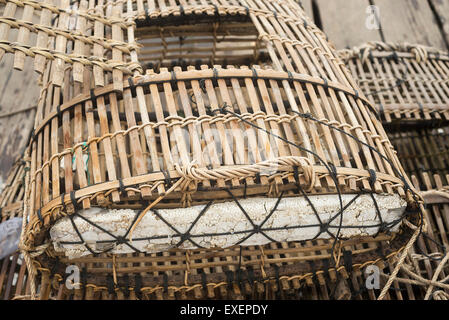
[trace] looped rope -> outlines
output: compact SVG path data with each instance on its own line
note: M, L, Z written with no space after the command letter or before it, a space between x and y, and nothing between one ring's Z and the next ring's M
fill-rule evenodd
M428 58L428 53L424 46L418 45L417 46L411 49L411 54L412 52L415 56L415 58L418 63L421 62L426 62Z
M364 65L368 60L372 59L374 50L378 51L389 52L389 51L393 53L393 57L396 61L398 58L397 52L411 53L415 59L418 63L427 61L430 53L438 57L442 55L447 55L447 53L441 52L437 49L418 44L402 43L396 43L376 41L370 41L360 46L349 49L339 50L339 56L345 61L358 56Z
M381 292L377 300L383 300L388 291L396 277L408 254L410 249L413 245L419 236L427 227L426 220L423 218L420 226L415 226L410 223L405 219L404 220L405 224L415 229L415 231L407 244L404 248L399 260L394 270L388 279L388 280ZM423 209L422 206L421 204L421 209Z
M289 166L302 168L306 180L307 186L306 190L311 191L315 185L316 175L313 166L308 158L292 156L288 156L265 161L249 165L235 166L228 168L219 168L215 169L199 168L195 162L192 162L182 168L179 164L175 164L175 168L181 178L175 183L162 195L155 200L142 211L130 229L129 237L132 244L132 235L134 230L149 210L153 208L169 194L180 187L181 192L185 192L194 182L194 189L196 189L196 185L199 181L225 179L223 180L242 179L255 176L266 170L279 170L278 166Z
M433 293L432 296L434 300L449 300L449 294L442 290L438 290Z
M290 156L286 156L249 165L233 166L228 168L224 167L215 169L199 168L197 164L193 162L186 166L182 167L178 164L175 164L175 168L179 175L185 180L182 184L182 190L185 190L185 182L190 183L190 181L217 180L219 179L230 180L235 178L240 179L251 177L264 172L265 171L273 171L278 169L278 166L297 166L303 169L303 172L308 186L306 190L308 191L312 190L315 184L316 176L312 165L310 159L304 157Z

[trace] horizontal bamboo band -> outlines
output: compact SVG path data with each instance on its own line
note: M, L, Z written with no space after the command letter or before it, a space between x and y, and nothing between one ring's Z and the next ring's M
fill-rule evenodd
M40 210L40 213L44 219L57 206L61 207L63 206L61 198L63 198L64 203L71 203L73 199L78 200L93 195L110 190L119 190L124 188L138 185L165 181L166 177L163 172L155 172L149 174L128 178L124 178L120 181L116 180L89 186L76 191L72 194L67 194L52 200L43 206ZM351 168L336 168L336 172L337 176L341 175L361 178L370 179L371 175L370 171ZM401 179L384 173L376 172L377 180L383 183L389 183L392 185L403 187L404 183ZM314 174L323 175L330 174L327 168L323 166L313 166ZM178 179L182 177L178 170L171 170L167 172L172 179ZM294 171L292 167L279 167L277 171L292 172ZM223 166L221 169L239 169L238 165L230 167ZM30 221L30 224L39 223L40 219L34 215L34 221Z
M257 70L257 77L251 69L246 70L238 69L207 69L205 70L194 70L179 72L169 72L152 75L139 76L131 78L131 81L123 81L123 89L133 89L131 83L136 87L147 87L152 84L175 83L179 82L196 81L204 79L214 80L223 79L252 79L286 81L312 84L344 93L358 99L371 108L373 108L367 99L357 91L351 88L335 82L325 80L307 75L295 73L289 73L281 71L267 70ZM114 89L114 85L111 84L104 87L93 89L90 94L82 94L59 106L59 109L48 114L35 129L33 140L42 131L44 127L50 123L53 118L60 117L61 113L70 110L76 106L88 101L92 101L93 96L96 99L100 97L106 96L111 93L118 93ZM132 91L133 96L135 96L133 90Z
M402 58L414 59L419 62L431 59L449 61L449 54L446 52L438 49L417 44L399 43L388 43L376 41L373 41L352 49L344 49L339 51L340 57L345 60L356 58L361 58L363 62L373 58L391 58L395 59Z
M325 276L334 279L338 276L334 273L347 272L354 270L361 270L367 266L372 265L393 259L404 249L405 237L401 240L393 242L392 246L388 247L383 257L379 257L375 249L362 249L351 251L352 263L330 267L323 263L330 255L304 256L285 260L290 262L286 268L274 268L271 263L278 263L276 259L267 259L266 255L275 253L267 249L263 251L264 259L257 259L248 262L262 267L253 269L253 278L249 280L247 273L242 269L244 276L241 281L266 283L272 281L310 280L315 277L319 278ZM163 275L150 277L142 283L143 287L137 288L134 278L130 276L129 287L121 289L138 290L145 294L150 294L158 291L162 293L171 290L176 292L182 290L189 291L197 289L205 289L204 285L215 289L222 286L226 287L230 285L225 272L211 274L206 277L189 273L188 278L188 283L186 283L184 273L171 276L165 283ZM111 272L111 269L89 268L86 270L91 274L86 281L85 287L91 287L97 290L108 290L106 277L98 273ZM119 267L115 269L116 274L138 273L140 268L123 268ZM63 258L64 263L87 263L100 260L88 257L89 258L68 261ZM387 240L387 236L381 236L377 239L358 239L358 241L379 242ZM124 262L127 257L117 257L115 264ZM354 239L342 243L344 247L354 244ZM194 255L189 255L189 261L194 261L199 258ZM238 260L231 260L228 264L238 266ZM314 261L314 268L303 261ZM162 261L170 261L170 256L164 256ZM40 271L50 273L48 269L40 268ZM180 270L186 270L186 265L182 264ZM185 255L175 257L186 260ZM189 264L190 269L195 269L194 264ZM260 254L259 250L254 250L255 255ZM208 267L213 267L214 263L209 263ZM227 261L222 261L222 265L226 265ZM220 254L219 250L213 254ZM60 272L64 271L57 270L56 275ZM106 261L110 264L111 258ZM116 291L121 290L117 286ZM165 271L162 266L161 272ZM276 253L281 252L276 249ZM103 258L101 262L105 262ZM177 268L169 268L175 270Z
M430 191L426 191L422 192L422 196L424 200L425 204L449 204L449 193L445 192L446 191L432 190L428 190Z
M449 61L449 54L443 52L439 54L433 52L429 52L428 54L428 58L431 59L446 61ZM390 52L376 51L374 50L370 52L370 56L373 58L388 58L392 57L392 53ZM340 50L341 56L341 58L345 60L350 59L360 58L360 53L355 52L346 54L344 50ZM400 58L412 59L416 59L416 55L412 53L408 52L397 52L397 57Z

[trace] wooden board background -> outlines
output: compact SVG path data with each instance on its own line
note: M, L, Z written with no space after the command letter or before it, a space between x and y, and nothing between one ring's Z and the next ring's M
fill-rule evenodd
M39 88L37 84L37 76L32 69L32 64L28 64L26 69L20 72L12 69L13 59L13 55L6 55L0 64L0 115L9 113L36 105L39 93ZM16 159L22 155L24 149L27 145L34 124L35 110L32 110L5 117L0 117L0 191L3 187L3 183L6 179L9 171Z
M35 109L18 113L9 116L7 115L36 105L39 97L38 75L34 72L32 63L26 63L23 71L18 71L13 69L14 56L6 53L0 62L0 191L3 189L9 172L14 162L22 156L24 150L28 144L30 135L33 128L35 115ZM0 5L0 17L3 13L4 5ZM21 12L23 8L17 8L17 12ZM10 30L11 34L18 30Z
M440 28L442 31L446 44L449 49L449 1L447 0L430 0L429 4L433 9L434 10L437 17L440 22L441 23Z
M422 44L437 47L448 51L449 35L449 0L312 0L315 4L320 21L316 21L328 35L330 40L336 45L337 49L356 46L364 42L380 40L395 42L405 42ZM380 9L379 16L381 26L380 30L368 30L365 25L368 15L366 11L369 5L376 5Z
M368 6L370 5L369 0L317 0L316 3L319 10L319 14L321 21L322 27L328 36L330 41L332 41L338 49L349 47L368 41L377 40L381 40L380 32L377 30L370 30L365 27L365 23L367 16L365 12Z

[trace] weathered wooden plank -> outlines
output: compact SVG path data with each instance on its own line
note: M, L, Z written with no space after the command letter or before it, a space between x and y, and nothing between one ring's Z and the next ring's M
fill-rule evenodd
M12 70L14 56L7 55L0 64L0 115L27 108L35 105L39 94L39 89L37 85L37 76L33 71L31 65L26 65L23 71ZM23 152L28 143L30 133L33 127L34 121L35 110L28 110L30 111L21 112L10 116L0 117L0 189L2 189L2 183L6 178L9 171L14 162Z
M437 16L437 17L441 24L441 30L445 39L447 48L449 51L449 1L447 0L429 0L430 5L432 6Z
M312 4L313 0L300 0L299 2L308 16L313 20L313 9Z
M427 1L407 0L374 0L375 5L379 7L380 13L380 18L382 30L385 40L391 42L404 42L415 43L437 47L442 49L446 48L445 42L437 24L435 17L428 2Z
M356 46L368 41L381 41L381 36L380 31L376 29L369 29L366 24L369 22L371 12L369 9L370 4L369 0L315 0L318 7L323 30L328 36L330 41L334 43L337 49Z

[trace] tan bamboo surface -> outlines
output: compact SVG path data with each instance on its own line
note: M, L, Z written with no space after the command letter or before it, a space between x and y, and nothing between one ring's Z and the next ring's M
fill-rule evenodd
M30 296L30 279L27 272L27 267L20 252L18 251L9 256L0 260L0 300L8 300L17 297ZM4 222L15 217L22 217L25 194L24 184L25 174L29 169L23 159L18 159L12 168L5 183L5 187L0 194L0 207L1 209L0 222Z
M367 299L376 297L376 290L361 291L356 294L364 285L366 276L364 270L366 266L373 264L378 265L385 274L395 257L388 248L388 243L383 236L373 241L369 238L365 242L354 239L341 248L340 255L350 251L356 261L350 266L341 257L342 263L337 269L326 265L326 255L330 255L330 240L309 242L273 244L261 247L232 248L223 250L173 250L167 254L99 255L68 262L77 266L83 272L79 289L69 290L65 285L65 260L61 259L58 266L53 265L52 270L38 265L38 293L40 298L59 300L82 299L207 299L280 299ZM30 282L23 258L18 252L0 262L0 299L30 299ZM25 174L29 169L21 158L11 170L6 187L0 196L3 222L12 217L21 217L23 210L24 186ZM206 286L200 285L189 286L190 278L202 274L207 275L217 282L206 281ZM375 256L374 252L381 252L387 258L359 263L358 255L363 256L362 261ZM187 281L187 285L178 287L171 285L179 277L181 282ZM295 275L298 271L304 272L309 266L316 271ZM228 273L218 278L212 275L223 273L222 269L227 269ZM163 277L166 272L170 275L165 286ZM266 273L270 278L261 278L262 272ZM282 266L289 266L287 270L286 277ZM323 264L324 270L318 270ZM275 275L279 271L279 280ZM114 276L118 282L114 284Z
M401 195L413 210L419 207L416 198L373 107L322 33L294 1L198 1L141 1L67 1L4 0L5 8L0 21L0 59L4 53L14 54L16 69L22 69L27 57L34 58L34 67L43 80L30 147L30 168L25 213L28 219L22 244L29 266L38 265L41 299L51 297L51 287L61 279L68 261L56 255L48 238L48 229L59 219L92 206L111 208L147 208L147 202L158 208L174 208L206 203L213 199L230 200L229 188L235 197L298 195L297 182L310 194L325 194L370 192ZM339 272L396 257L415 233L404 226L398 235L382 233L376 238L350 239L343 243L320 240L240 248L183 251L175 249L158 254L98 255L76 261L86 271L82 290L74 294L79 298L116 292L119 299L123 281L129 281L135 289L136 274L142 275L142 292L156 297L182 298L192 294L196 297L236 294L241 290L231 279L237 271L254 265L254 274L262 278L256 292L269 294L268 286L299 287L299 280L312 281L310 275L324 273L325 263L333 256ZM259 175L260 170L273 164L279 167L273 175ZM376 243L390 240L389 244L381 254ZM10 38L10 29L19 29L17 38ZM17 7L24 7L22 17L15 16Z
M275 278L270 280L252 283L247 278L247 267L257 262L248 257L254 251L256 258L264 259L263 271L270 273L271 262L284 261L291 265L288 261L296 260L298 256L306 255L308 262L314 264L313 268L320 268L321 261L309 255L317 254L321 257L317 250L328 247L329 241L323 241L321 247L307 248L307 244L285 243L274 246L266 246L262 249L253 247L244 248L240 257L240 248L213 252L189 251L172 251L168 255L156 254L148 255L144 258L136 254L131 256L118 255L114 258L105 256L94 257L72 261L86 272L85 284L86 290L69 290L63 286L63 277L59 274L55 275L53 292L48 297L62 299L176 299L212 298L243 299L251 298L268 299L352 299L359 300L376 299L379 295L379 290L367 290L365 286L366 276L365 267L372 263L358 264L348 273L345 263L335 272L334 268L329 269L329 277L321 270L304 274L300 276L280 277L279 281ZM448 299L449 287L445 284L449 271L449 266L446 262L434 281L435 287L429 290L430 282L437 271L442 259L447 256L449 229L449 207L444 198L430 198L424 196L428 204L425 217L428 226L426 235L419 238L409 252L398 276L386 298L393 300ZM440 129L392 134L390 138L398 152L398 156L417 189L425 191L434 189L445 191L440 177L445 175L433 161L445 162L447 134ZM184 280L186 276L204 273L215 273L216 266L236 266L242 267L240 282L234 272L230 282L226 275L219 284L207 282L206 287L199 285L177 287L168 282L165 288L163 280L152 279L160 285L153 287L145 286L146 279L150 278L147 272L138 273L143 278L142 285L136 286L134 272L153 270L151 276L161 275L167 269L173 272L170 282L175 275ZM371 252L388 248L389 241L364 242L355 240L353 245L345 246L343 250L354 253L366 247ZM395 259L378 260L376 264L381 270L381 288L390 275L395 265ZM106 280L108 275L112 278L114 273L118 280L118 286L111 285L113 280ZM130 261L139 264L140 270L130 270L129 265ZM205 263L195 257L209 257L210 263ZM101 278L104 285L90 283ZM433 173L436 182L431 182L429 175ZM170 268L161 264L170 262ZM274 256L285 255L284 259ZM39 269L47 273L49 269ZM99 268L92 267L96 262Z
M431 47L402 43L387 43L374 41L351 49L339 50L340 55L370 102L376 107L382 120L388 123L399 121L403 124L423 120L436 122L449 120L449 53Z
M116 269L112 264L114 260L106 255L89 259L103 262L98 269L92 268L89 260L72 261L82 270L86 270L85 291L82 285L79 290L69 290L63 286L63 272L51 275L47 268L39 268L42 289L51 283L47 293L49 299L127 299L214 298L305 299L375 299L378 295L378 290L365 290L366 275L363 269L370 263L358 264L348 274L345 263L338 268L339 272L330 267L328 278L325 272L307 273L300 277L280 277L279 282L275 278L270 281L261 281L256 277L259 272L255 272L255 284L248 280L247 268L253 263L243 252L241 260L239 248L232 250L221 250L217 252L207 252L208 256L216 258L224 265L233 265L223 261L230 260L244 266L241 273L241 282L235 277L230 287L227 277L221 283L206 283L207 290L200 286L177 288L169 285L166 292L164 285L151 288L145 286L145 280L139 288L135 282L137 278L120 267L120 261L137 261L140 266L150 265L141 269L146 271L150 269L157 270L157 262L171 262L171 268L178 276L185 277L183 271L194 256L205 252L189 252L190 260L185 256L185 252L173 252L168 256L154 255L145 259L154 263L144 263L138 254L131 257L116 256L115 261ZM421 279L431 279L438 265L438 261L431 261L419 252L424 252L434 258L442 257L444 251L427 238L421 238L408 255L406 266L407 271L401 271L399 279L387 296L388 299L423 299L429 286ZM21 160L11 171L7 187L1 195L3 220L13 216L21 216L24 174L27 169ZM12 274L19 273L19 279L26 277L25 264L21 265L19 270L13 259L20 261L17 253L12 260L6 259L2 262L2 271L1 276L5 284L2 297L6 299L20 299L29 297L29 280L14 282ZM448 222L447 205L439 206L435 204L428 208L426 220L431 227L429 237L448 247L447 228ZM262 248L245 248L245 251L258 251L255 258L261 258L263 252L265 264L263 268L269 272L274 253L285 254L291 259L278 259L288 261L299 255L313 255L313 251L293 249L299 244L281 244L282 250L273 250L273 245ZM382 280L387 280L395 263L390 259L385 261L380 260L375 264L382 269ZM191 263L189 276L208 271L213 273L216 265L211 263L204 267L199 264ZM410 146L401 149L397 143L399 157L418 188L419 184L406 164L409 157L403 156L405 150L409 150ZM432 299L447 298L447 290L436 287L432 292ZM369 242L371 252L390 245L386 241ZM355 252L367 245L362 242L343 248L347 251ZM111 281L105 280L107 276L113 277L114 271L119 281L119 287L109 286ZM103 277L104 286L90 283L93 276L98 281L98 276ZM145 279L163 272L137 273ZM444 286L444 276L448 273L447 266L439 277ZM126 290L124 274L131 280ZM432 145L420 135L423 145ZM318 268L321 261L310 258L318 263L313 267ZM4 204L12 201L13 205ZM430 150L422 150L426 154ZM300 247L305 247L305 242Z
M406 172L417 190L420 190L426 205L425 218L428 230L421 236L410 250L398 276L399 280L395 287L400 291L403 299L449 299L449 288L446 284L449 270L448 238L449 234L449 192L448 181L449 129L447 125L448 91L448 54L435 49L418 45L396 44L372 42L352 50L343 50L339 52L366 95L379 109L382 102L384 112L381 116L389 137ZM405 74L409 73L401 83L383 81L386 74L393 75ZM407 101L421 101L423 109L411 111ZM438 108L434 109L435 102L438 102ZM431 279L435 285L431 285Z
M398 157L417 190L420 190L426 205L426 210L424 216L428 230L419 238L409 252L398 276L398 283L397 287L405 299L422 299L449 300L449 287L447 283L449 272L449 203L447 159L449 149L448 126L436 127L423 125L416 127L405 127L398 132L395 131L389 134L390 140L395 147ZM389 277L386 273L383 277Z
M186 299L212 298L239 299L249 298L264 299L320 299L373 298L377 295L374 290L355 293L364 287L365 279L364 267L374 263L387 273L389 261L394 261L394 255L387 251L381 253L387 255L387 260L366 261L362 264L353 260L354 266L350 266L344 261L338 268L326 267L325 271L317 270L327 261L325 253L329 254L330 240L322 241L318 240L300 243L285 243L261 247L233 248L224 250L192 251L174 250L168 254L126 255L109 256L105 254L68 262L77 265L82 272L82 282L78 290L70 290L65 287L65 261L60 259L61 266L51 269L38 266L39 296L43 298L61 300L72 299ZM1 261L0 286L0 299L26 299L30 297L30 282L23 259L18 252ZM6 187L0 196L3 222L12 217L21 217L23 210L24 186L25 174L29 169L24 161L20 159L11 170ZM355 258L359 255L373 257L372 253L389 247L384 236L373 241L359 242L355 240L349 242L340 250L352 253ZM206 281L205 289L201 278L201 285L187 285L179 287L171 285L174 278L186 279L186 269L188 278L203 274L221 274L220 268L229 269L219 283ZM307 272L301 275L283 276L282 266L288 266L292 269L307 270L305 263L317 272ZM172 273L165 288L163 276L167 270ZM270 280L261 278L262 271L273 276ZM276 276L277 264L279 275L279 281ZM118 281L117 286L113 281L114 276ZM126 287L126 276L129 282ZM137 280L141 277L141 285ZM347 268L352 269L348 274ZM158 284L153 288L152 283Z

